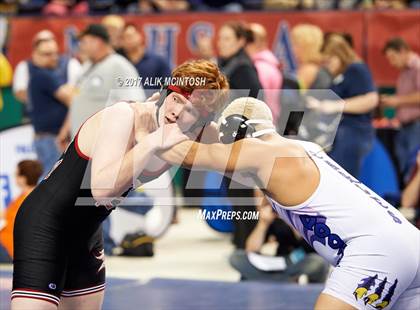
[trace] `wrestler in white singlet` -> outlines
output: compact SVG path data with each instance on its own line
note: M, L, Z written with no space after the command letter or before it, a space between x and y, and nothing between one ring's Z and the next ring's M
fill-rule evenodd
M317 166L320 172L320 184L312 196L300 205L284 207L269 197L268 198L278 215L295 228L317 252L335 267L327 282L323 292L343 300L359 309L395 309L414 310L420 308L420 231L407 221L400 212L349 174L324 153L317 144L305 142L297 142L302 145Z

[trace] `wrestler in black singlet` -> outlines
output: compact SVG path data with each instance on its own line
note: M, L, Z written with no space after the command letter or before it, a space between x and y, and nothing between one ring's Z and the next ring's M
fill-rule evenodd
M24 201L16 217L14 229L14 266L12 298L17 297L25 297L36 298L52 302L57 304L60 296L78 296L93 293L104 289L105 277L102 230L102 222L111 212L110 208L95 205L90 188L91 161L77 147L77 136L58 161L50 173L33 191Z

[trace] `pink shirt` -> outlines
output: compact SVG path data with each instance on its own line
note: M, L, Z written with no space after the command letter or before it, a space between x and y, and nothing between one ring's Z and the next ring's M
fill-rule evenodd
M420 92L420 58L418 54L412 53L409 59L407 68L403 69L400 74L398 78L396 89L396 95L405 95L416 92ZM420 119L420 104L415 105L402 106L397 109L397 117L400 122L404 124L415 121Z
M259 80L264 90L264 97L265 101L271 110L273 116L273 120L276 125L277 121L280 114L280 91L282 84L282 77L281 73L279 69L279 63L277 59L274 55L270 50L266 49L253 55L252 60L257 71Z

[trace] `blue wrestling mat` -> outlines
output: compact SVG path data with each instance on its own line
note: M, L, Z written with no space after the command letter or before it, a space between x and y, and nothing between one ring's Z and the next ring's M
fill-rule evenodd
M303 310L312 309L318 296L323 289L323 285L312 285L302 286L291 284L279 284L255 282L241 282L237 283L227 282L163 279L157 278L145 283L141 283L135 280L108 278L103 310L136 310L141 309L156 310L240 310ZM1 271L0 276L0 309L9 309L9 298L12 275L10 271Z

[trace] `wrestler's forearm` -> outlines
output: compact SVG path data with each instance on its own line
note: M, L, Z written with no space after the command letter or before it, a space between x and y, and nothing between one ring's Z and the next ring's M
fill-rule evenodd
M233 144L225 145L221 143L204 144L195 142L190 140L182 142L163 152L158 151L156 154L162 159L174 165L181 165L189 169L210 170L218 171L222 173L243 170L249 170L255 166L255 157L253 156L254 152L249 152L250 147L244 147L244 150L241 149L243 141L238 141ZM248 143L252 145L252 142Z
M196 154L197 150L199 144L193 141L185 141L176 145L169 149L155 152L157 156L158 155L162 159L173 165L180 165L184 166L188 168L192 166L194 161L194 158Z
M145 168L149 160L154 154L157 148L155 145L147 140L144 140L141 144L137 144L125 154L121 161L114 162L111 165L99 172L98 176L93 176L92 181L92 193L95 199L97 200L107 199L120 196L132 185L134 181L141 173ZM117 178L112 183L106 181L113 180L117 174Z

